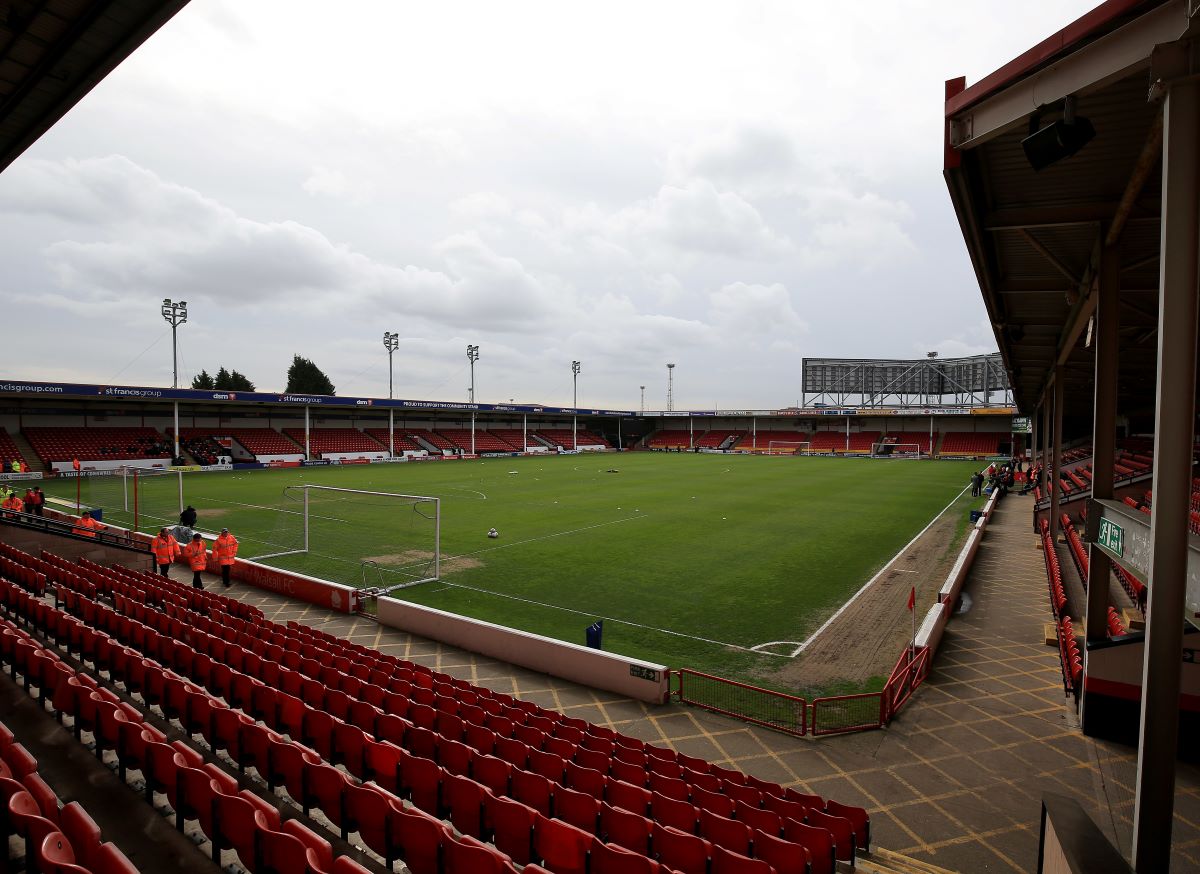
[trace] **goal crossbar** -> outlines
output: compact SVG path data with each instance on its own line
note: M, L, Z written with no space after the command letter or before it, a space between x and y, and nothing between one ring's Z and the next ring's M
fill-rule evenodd
M811 448L811 442L799 441L781 441L773 440L767 442L766 454L770 455L781 454L800 454L807 451Z
M420 579L408 581L382 590L377 593L382 594L411 585L440 579L441 563L440 537L441 501L438 497L310 484L300 484L285 487L284 492L298 490L302 492L302 539L300 548L283 550L254 556L248 559L256 561L293 555L309 554L311 546L311 493L315 491L360 496L373 496L416 504L431 504L434 510L431 519L433 523L433 554L430 574ZM368 560L363 562L362 573L365 582L367 565L379 566L377 562Z

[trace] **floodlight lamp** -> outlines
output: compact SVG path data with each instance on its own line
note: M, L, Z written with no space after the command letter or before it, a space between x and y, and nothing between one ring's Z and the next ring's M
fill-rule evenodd
M1074 114L1075 97L1067 97L1064 103L1064 117L1040 127L1040 114L1034 113L1030 119L1030 133L1021 143L1028 162L1037 173L1049 166L1076 153L1090 142L1095 136L1096 132L1090 120Z

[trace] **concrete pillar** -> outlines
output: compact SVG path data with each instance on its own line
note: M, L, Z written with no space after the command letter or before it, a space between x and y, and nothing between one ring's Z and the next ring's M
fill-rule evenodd
M1120 245L1106 248L1101 257L1094 336L1095 350L1095 382L1094 389L1092 497L1096 499L1112 499L1113 487L1118 368L1119 323ZM1086 638L1090 641L1105 639L1111 563L1106 553L1093 544L1089 547L1089 568L1087 584Z
M1164 103L1164 127L1156 411L1151 558L1138 764L1134 813L1133 858L1135 870L1141 874L1169 870L1174 800L1183 615L1185 597L1196 378L1197 307L1200 248L1200 82L1190 72L1185 58L1181 68L1163 75L1171 84Z

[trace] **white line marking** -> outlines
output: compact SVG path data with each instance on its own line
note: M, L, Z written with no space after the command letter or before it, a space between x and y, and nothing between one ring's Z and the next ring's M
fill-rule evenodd
M869 580L824 623L791 653L790 657L794 658L801 653L886 572L895 561L923 535L960 499L970 486L968 484L934 518L903 547L899 550L887 564Z
M443 581L445 588L456 588L491 595L541 607L566 612L651 631L663 634L749 652L756 650L739 645L675 631L590 612L570 608L482 588ZM757 654L788 657L778 653L758 652Z
M758 652L769 647L783 645L796 646L801 642L795 641L785 640L783 641L772 641L756 645L749 648L752 651ZM773 655L782 655L778 653L766 653Z
M898 568L893 572L902 573L917 573L917 570L907 569L902 569Z
M271 511L286 514L302 516L304 514L300 511L288 510L275 507L266 506L210 497L206 497L202 500L209 501L214 501L250 508ZM311 518L319 519L347 524L353 524L348 520L333 517L310 513Z

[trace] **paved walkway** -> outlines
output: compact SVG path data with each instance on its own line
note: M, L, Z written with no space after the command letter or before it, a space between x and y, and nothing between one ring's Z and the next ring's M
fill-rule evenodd
M1129 855L1135 753L1132 749L1085 738L1079 732L1073 706L1064 699L1056 649L1043 645L1042 624L1050 619L1043 561L1029 524L1031 499L1012 495L996 509L964 591L972 606L951 621L928 680L886 730L838 737L797 739L687 707L649 705L583 687L380 626L369 618L345 616L238 585L230 593L259 606L274 621L295 620L449 673L716 763L869 809L875 844L956 871L1036 871L1041 794L1047 790L1075 797L1124 854ZM1172 872L1200 871L1200 769L1179 765Z

